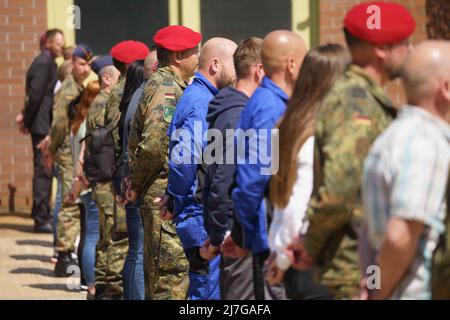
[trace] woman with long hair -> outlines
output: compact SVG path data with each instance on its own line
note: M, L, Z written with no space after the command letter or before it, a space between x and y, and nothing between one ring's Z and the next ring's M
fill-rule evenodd
M125 204L126 214L126 220L128 233L129 247L123 270L123 288L124 300L145 300L145 289L143 259L144 246L143 233L139 209L130 203ZM124 128L126 115L131 101L135 93L141 86L144 81L144 61L137 61L130 65L127 72L127 76L124 91L120 105L121 117L119 123L120 140L121 148L128 148L128 137L124 137L124 132L129 132ZM119 161L118 175L116 175L116 188L122 189L121 184L123 178L126 178L123 167L127 165L121 158ZM124 199L124 189L120 193Z
M78 250L79 263L82 274L82 286L85 280L88 292L88 296L92 299L95 295L95 264L96 246L99 239L99 232L98 209L91 196L91 192L88 181L84 178L83 169L84 142L80 141L85 138L86 132L86 121L91 103L100 92L100 85L98 81L92 81L86 87L82 94L69 107L68 113L72 156L74 167L74 180L71 191L66 201L73 203L78 203L82 205L80 209L81 239Z
M272 177L270 185L270 199L274 207L274 216L269 233L269 243L272 253L267 281L274 283L279 282L283 279L284 272L290 268L293 257L293 253L287 249L299 235L307 229L306 211L313 187L314 132L315 128L315 116L321 102L329 91L337 78L343 73L350 63L350 56L345 48L337 44L327 44L312 49L305 57L295 89L285 114L279 125L280 151L279 172Z

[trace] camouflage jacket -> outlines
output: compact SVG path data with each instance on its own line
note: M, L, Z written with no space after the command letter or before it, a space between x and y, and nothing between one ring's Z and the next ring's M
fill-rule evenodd
M120 110L120 105L124 91L126 79L126 75L121 75L116 85L112 88L106 105L104 117L104 125L110 129L113 129L112 133L115 144L116 154L116 160L121 154L121 144L120 142L121 138L119 132L119 127L118 127L121 115Z
M150 186L161 176L168 173L168 146L169 140L167 136L167 130L173 116L178 101L183 92L186 87L186 83L175 73L171 67L164 67L157 70L148 81L131 126L129 142L129 148L131 175L131 182L133 190L141 196L145 194Z
M363 165L364 160L372 144L381 132L389 125L396 113L392 103L382 87L365 74L359 67L352 65L336 82L320 106L316 117L315 136L316 140L314 166L314 189L307 213L310 225L304 239L305 246L309 254L326 270L335 256L343 256L336 253L344 247L351 248L344 255L350 263L356 262L356 236L355 232L362 219L361 184ZM351 245L343 238L349 238L354 240Z
M63 83L55 98L55 101L53 109L53 117L52 126L50 134L51 138L51 143L49 148L52 155L59 164L72 162L71 155L70 137L69 130L68 108L71 102L76 99L83 90L83 86L77 83L71 74Z

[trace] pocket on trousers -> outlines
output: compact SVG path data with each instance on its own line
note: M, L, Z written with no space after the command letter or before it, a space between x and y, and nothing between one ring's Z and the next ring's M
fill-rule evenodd
M126 233L128 232L127 228L126 217L126 211L124 207L116 202L115 203L114 217L115 231L121 233Z

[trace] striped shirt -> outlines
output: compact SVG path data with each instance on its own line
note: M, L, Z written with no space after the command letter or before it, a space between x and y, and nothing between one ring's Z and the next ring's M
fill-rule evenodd
M372 248L378 253L385 237L388 221L392 217L424 223L426 230L420 239L416 254L412 263L407 272L395 289L391 299L430 299L431 258L440 234L446 230L443 223L446 208L445 201L445 195L450 159L450 125L421 108L408 105L401 109L399 116L376 141L366 159L364 168L363 195L367 218L369 242Z

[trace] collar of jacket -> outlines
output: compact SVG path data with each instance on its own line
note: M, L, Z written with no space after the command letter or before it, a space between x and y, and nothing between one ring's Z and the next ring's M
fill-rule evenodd
M285 103L287 103L289 99L288 95L276 84L269 78L266 76L265 76L262 81L261 87L265 88L271 91L281 98Z
M364 79L368 86L370 92L383 107L390 113L394 116L396 116L397 112L395 108L393 103L389 97L386 92L377 82L364 72L362 68L356 65L352 64L349 68L347 72L350 74Z
M198 72L196 72L195 77L192 83L200 86L205 87L210 91L212 95L216 96L219 92L219 90L213 85L210 82L202 73Z
M167 74L170 75L179 86L182 90L186 89L187 85L185 81L181 79L171 66L165 66L167 67L162 67L157 70L156 72L159 72L163 74Z
M84 86L83 85L78 83L72 73L68 76L68 80L73 83L73 85L79 93L80 92L84 90Z

